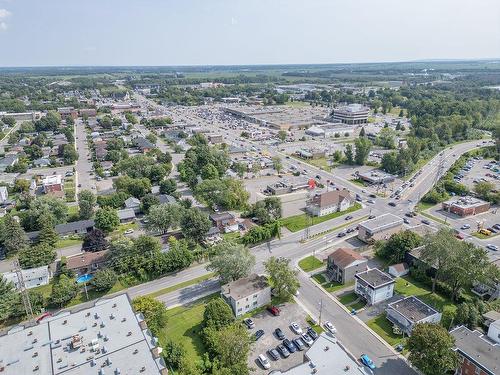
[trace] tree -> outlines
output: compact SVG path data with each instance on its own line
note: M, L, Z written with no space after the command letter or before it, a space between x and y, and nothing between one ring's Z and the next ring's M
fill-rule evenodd
M24 193L29 191L30 186L30 182L27 179L17 178L14 184L14 190L15 192Z
M206 328L212 328L216 330L219 330L233 323L235 319L233 312L231 308L223 299L219 297L211 300L205 307L203 319L203 326Z
M83 239L82 250L87 251L93 252L105 250L108 246L108 242L105 234L102 230L96 228L85 234Z
M284 130L279 130L278 133L278 137L282 143L283 142L286 140L287 136L287 132Z
M111 208L105 207L98 210L95 215L95 227L104 231L105 232L111 232L119 226L120 222L117 212Z
M455 369L458 364L458 357L456 353L453 349L455 342L454 338L449 334L445 328L438 324L426 323L421 324L417 324L412 331L412 334L408 340L407 346L410 352L409 359L411 363L417 367L426 375L441 375Z
M185 210L181 218L180 223L181 230L184 236L188 239L192 240L196 242L201 242L205 237L207 233L211 226L210 220L208 218L203 212L196 208L190 208Z
M161 234L165 233L170 229L178 226L183 211L181 207L175 204L163 203L165 204L156 205L151 207L146 217L147 221L146 227L149 232L156 232Z
M288 300L296 294L300 284L297 277L297 272L290 267L290 259L282 257L277 258L273 256L268 259L264 264L266 271L269 276L270 283L274 290L275 295L282 300Z
M488 201L491 193L495 188L494 184L490 182L485 181L481 181L474 186L474 190L479 197Z
M29 242L25 232L19 223L16 218L11 215L6 215L4 219L3 224L0 231L2 244L7 255L13 254L18 251L22 251L29 247Z
M279 175L283 168L283 166L282 161L280 157L276 156L272 158L273 166L273 167L277 172Z
M176 180L172 178L168 178L160 182L159 189L160 187L160 193L170 195L174 194L177 190L177 185Z
M96 198L94 194L89 190L83 190L78 193L79 215L80 219L84 220L92 218L94 211L94 207L96 204Z
M351 144L346 144L344 154L346 159L346 163L351 165L354 164L354 158L353 149Z
M355 139L355 160L356 164L360 165L364 165L366 163L371 147L371 143L368 138L362 137Z
M146 296L142 296L135 299L131 302L135 311L142 313L144 317L148 327L155 336L158 336L162 328L166 325L167 321L167 310L164 304L152 297Z
M151 207L156 206L160 204L160 202L159 198L155 195L151 194L146 194L141 200L141 210L144 214L148 213Z
M50 302L55 305L62 307L77 295L79 289L75 281L71 279L65 275L60 275L58 280L53 284L52 291L50 298Z
M93 276L93 277L90 281L90 285L92 285L96 291L100 292L104 292L110 290L115 284L117 280L117 275L113 270L109 268L105 268L97 271Z
M255 264L255 256L243 245L228 241L223 241L213 247L213 251L215 255L212 259L207 269L215 272L220 278L223 284L248 276Z
M424 237L424 246L421 252L421 260L425 262L428 265L434 267L435 271L432 281L432 293L435 292L436 283L444 273L451 259L451 254L455 245L459 246L459 242L455 237L452 231L448 229L441 228L435 234Z
M422 238L414 232L410 230L406 230L401 232L393 234L387 241L381 241L376 243L376 254L381 257L387 259L392 263L401 263L405 258L406 253L421 245L422 241Z
M38 243L47 245L48 246L54 248L59 240L59 236L54 228L53 218L50 216L42 216L38 218L40 230L38 238Z
M73 164L78 158L78 153L75 148L73 144L65 144L63 147L62 156L65 164L70 165L68 164Z
M201 177L205 180L216 180L219 178L219 174L217 168L212 164L208 164L204 166L201 172Z
M186 355L186 351L183 345L176 341L172 340L168 340L164 345L162 355L167 365L168 366L174 369L181 369L183 361ZM184 374L182 371L179 373ZM186 375L191 375L190 373Z
M385 128L381 129L377 137L376 143L380 146L390 149L394 149L396 147L395 138L396 135L394 131L390 128Z
M220 179L204 180L196 186L194 193L197 198L208 206L214 206L223 207L227 209L244 209L248 201L249 195L242 181L231 178Z
M15 292L14 284L6 279L1 275L0 276L0 322L5 320L10 317L13 312L14 305L17 295L16 290Z
M26 269L48 265L54 261L56 257L56 253L53 247L43 243L40 243L30 248L26 248L18 253L18 258L21 268Z
M256 202L245 215L249 217L255 217L260 224L267 224L273 222L278 219L282 217L282 204L280 198L276 197L266 197L264 200Z

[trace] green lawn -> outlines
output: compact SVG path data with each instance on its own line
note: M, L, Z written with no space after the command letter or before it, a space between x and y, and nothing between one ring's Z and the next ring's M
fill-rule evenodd
M430 288L426 285L415 280L408 275L403 277L397 278L394 290L396 294L397 293L404 296L416 296L424 302L442 312L445 306L450 306L450 308L455 309L456 308L449 298L443 296L436 293L432 294Z
M367 325L393 347L398 344L403 343L407 340L404 340L402 335L396 335L393 331L393 326L391 322L387 319L385 314L381 314L375 318L368 321Z
M218 293L199 300L192 304L178 307L167 310L168 321L166 326L159 335L159 340L162 345L169 340L182 344L186 350L186 355L193 362L197 362L202 359L202 356L206 351L201 337L202 323L206 303L210 300L219 296Z
M149 294L150 297L157 297L177 290L188 286L196 284L209 279L213 277L216 274L212 273L209 273L209 274L193 279L180 283L173 285L173 286L161 289L153 293Z
M59 239L57 243L56 244L55 248L58 249L70 246L81 244L83 243L82 239L70 238L66 238L68 239Z
M354 178L356 179L350 179L349 181L357 185L362 187L366 187L366 185L364 181L358 178Z
M120 224L118 228L117 229L113 231L111 235L118 235L122 234L126 231L130 229L137 230L138 228L138 224L135 222L132 222L128 223Z
M474 232L472 235L477 238L482 239L489 239L494 237L498 234L493 233L490 235L486 235L478 232Z
M237 241L241 238L239 231L234 232L226 233L225 233L222 235L223 239L227 240L232 241L232 240Z
M418 202L415 209L419 212L426 210L436 205L437 204L431 203L430 203L419 201L421 202Z
M358 295L353 292L349 293L348 293L340 297L339 296L339 301L344 305L346 306L352 303L358 299L359 297Z
M346 284L341 284L337 282L333 281L332 282L328 281L324 274L325 273L319 273L312 276L312 278L322 286L327 292L332 293L345 288L352 286L355 282L350 282Z
M306 322L311 326L316 333L320 334L325 331L324 330L320 325L316 324L315 323L312 318L308 315L306 318Z
M312 225L318 224L353 212L358 210L362 207L359 203L355 203L353 206L346 210L341 212L337 212L327 215L319 217L312 217L312 221L309 215L303 214L288 217L282 220L282 225L292 232L296 232L305 228L308 226L310 221Z
M450 223L435 216L422 211L420 214L432 220L442 224L445 225L450 225Z
M79 209L78 205L74 205L70 206L67 206L68 211L68 215L70 216L73 215L77 215L79 211Z
M309 256L299 261L298 264L301 269L306 272L309 272L319 268L323 266L323 262L321 261L317 258L313 256Z

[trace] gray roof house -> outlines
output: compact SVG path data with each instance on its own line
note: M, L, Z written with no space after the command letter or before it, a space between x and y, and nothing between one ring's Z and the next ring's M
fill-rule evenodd
M392 297L393 295L395 281L387 274L375 268L374 269L370 269L364 272L358 273L355 276L355 293L362 297L370 305L372 305L386 300Z
M414 296L409 296L388 304L386 311L386 315L388 320L399 327L405 334L410 335L416 324L421 323L438 323L441 319L441 313Z
M224 299L232 308L235 316L240 316L259 307L269 304L271 301L271 289L266 276L260 276L256 274L253 274L247 277L237 280L222 286L221 294Z
M140 200L134 197L130 197L124 201L125 208L128 209L132 209L136 212L139 212L140 210L140 204L141 204Z
M130 208L125 208L127 209L118 210L117 213L121 223L130 222L135 220L136 218L135 212L134 210Z

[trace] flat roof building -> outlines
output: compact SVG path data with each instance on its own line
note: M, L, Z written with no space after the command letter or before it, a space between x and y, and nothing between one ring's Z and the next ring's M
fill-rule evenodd
M384 172L380 170L370 170L372 171L361 172L357 173L357 177L371 185L379 185L389 183L395 181L396 177L396 176Z
M247 277L239 279L222 286L221 294L224 299L232 308L235 316L240 316L259 307L267 305L271 302L271 289L266 276L260 276L256 274L253 274Z
M409 296L400 300L390 303L386 310L388 320L399 327L405 334L410 335L416 324L421 323L438 323L441 319L441 313L414 296Z
M490 208L490 203L481 199L470 196L455 198L449 200L442 203L442 210L453 213L463 217L465 216L474 215L481 213L487 212Z
M358 238L367 243L373 242L377 240L385 239L389 238L393 234L399 232L403 227L404 221L399 217L392 214L388 213L377 217L360 223L358 227Z
M355 293L362 297L370 305L376 304L392 297L395 281L386 273L375 268L355 274L355 287L354 289Z
M369 108L364 106L360 104L351 104L349 105L335 108L331 113L330 118L334 121L343 122L341 123L352 125L363 124L367 123L368 118Z
M160 355L162 349L158 347L158 341L149 331L142 315L133 311L129 298L126 293L112 298L99 300L91 307L79 310L63 311L55 316L46 318L38 324L12 327L5 335L0 336L0 372L7 375L33 374L48 375L66 375L145 374L157 374L166 375L168 372L164 362Z
M39 267L21 270L21 274L24 284L24 286L28 289L43 285L48 285L50 278L50 273L47 265ZM7 272L3 273L3 277L8 281L13 283L16 289L20 289L21 286L19 280L18 276L16 272Z

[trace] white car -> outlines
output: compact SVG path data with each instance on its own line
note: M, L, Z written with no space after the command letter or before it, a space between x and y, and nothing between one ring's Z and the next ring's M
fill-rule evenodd
M258 356L258 360L260 364L261 364L264 369L269 369L271 365L268 359L265 355L261 354Z
M495 251L498 251L498 246L492 244L488 244L486 247L487 249Z
M309 347L313 344L314 341L313 340L307 333L303 333L301 336L301 337L305 344Z
M134 229L128 229L123 233L126 234L130 234L134 233Z
M303 332L301 328L296 322L292 322L290 326L293 332L294 332L299 335L301 335Z
M336 329L334 325L329 321L325 321L324 326L330 333L334 334L336 333Z
M470 225L469 224L465 224L463 225L462 225L461 229L464 230L465 229L469 229L470 227Z

